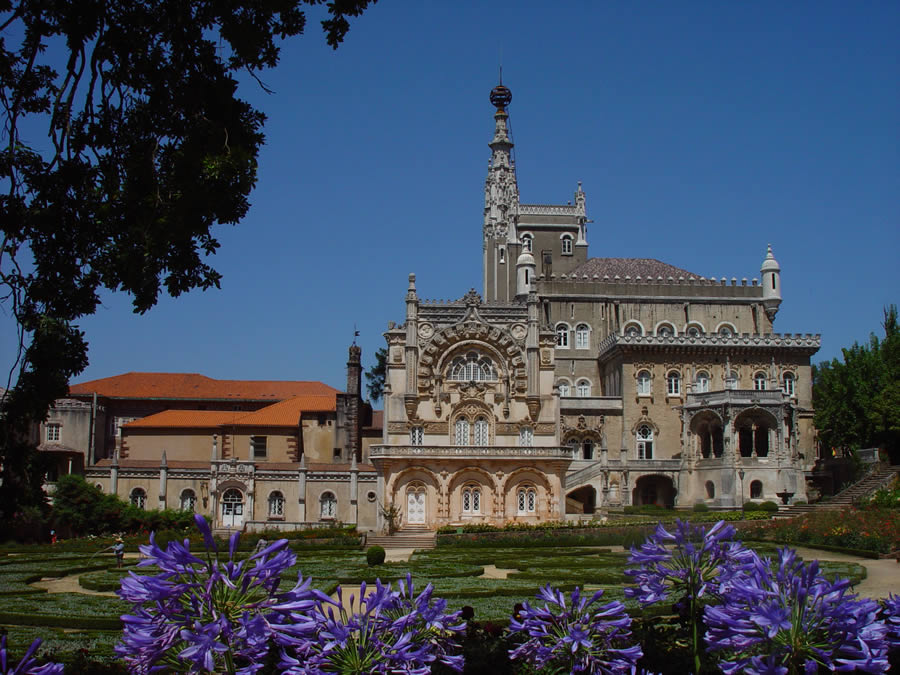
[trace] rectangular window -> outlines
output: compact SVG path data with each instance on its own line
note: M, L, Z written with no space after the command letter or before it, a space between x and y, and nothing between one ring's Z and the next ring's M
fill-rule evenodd
M418 426L410 428L410 444L414 446L419 446L423 445L424 439L424 432L423 427Z
M267 456L267 436L251 436L250 441L251 455L253 459L265 459Z
M533 429L529 427L521 427L519 435L519 445L522 447L529 447L533 446Z
M60 433L61 425L58 423L50 423L46 425L46 440L49 442L60 442Z
M637 444L638 455L638 459L652 459L652 451L653 441L638 441Z

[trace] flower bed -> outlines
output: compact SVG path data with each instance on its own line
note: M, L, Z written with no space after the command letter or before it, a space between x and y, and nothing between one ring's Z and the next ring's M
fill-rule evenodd
M874 507L858 508L851 507L840 511L817 511L789 520L775 520L746 527L741 530L745 537L798 545L821 545L884 553L900 550L900 510Z

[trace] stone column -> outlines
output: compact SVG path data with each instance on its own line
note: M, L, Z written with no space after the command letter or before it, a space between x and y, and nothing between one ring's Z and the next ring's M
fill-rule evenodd
M114 449L114 451L111 465L110 478L110 494L117 495L118 491L119 458L118 449Z
M298 472L298 493L299 515L299 522L307 522L306 502L307 482L307 475L306 460L305 454L300 457L300 466Z
M358 503L358 478L359 470L357 464L355 452L351 458L350 479L350 499L352 523L354 524L358 523L359 518Z
M159 483L159 508L165 509L167 505L167 476L168 472L166 451L164 449L161 456Z

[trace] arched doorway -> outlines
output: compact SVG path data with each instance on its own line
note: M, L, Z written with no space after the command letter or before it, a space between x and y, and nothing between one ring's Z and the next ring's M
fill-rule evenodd
M745 411L736 417L735 422L739 452L742 457L766 457L774 450L773 441L774 432L777 428L777 421L771 413L757 409Z
M407 522L411 525L424 525L426 521L426 494L425 485L414 483L407 488Z
M596 507L596 489L589 485L586 485L574 490L566 495L566 513L575 514L593 514Z
M222 523L223 527L232 528L241 528L243 525L243 495L240 490L233 488L229 488L223 493L221 501Z
M724 439L722 423L720 417L711 411L700 411L691 421L691 430L696 440L696 446L699 456L705 459L722 457L724 453Z
M632 493L632 504L637 505L656 505L670 508L674 506L676 491L672 479L664 476L656 475L649 475L638 478Z

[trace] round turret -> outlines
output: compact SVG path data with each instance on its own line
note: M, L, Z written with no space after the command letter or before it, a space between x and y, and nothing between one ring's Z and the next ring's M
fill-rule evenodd
M782 301L780 274L780 266L774 256L772 251L771 244L767 246L767 254L761 266L761 282L763 293L763 306L770 321L774 321L775 316Z
M517 285L516 296L527 296L531 289L533 281L535 275L536 265L533 255L527 251L523 251L519 256L516 263Z
M499 84L490 91L490 102L499 110L503 110L510 104L512 97L511 91L503 85Z

